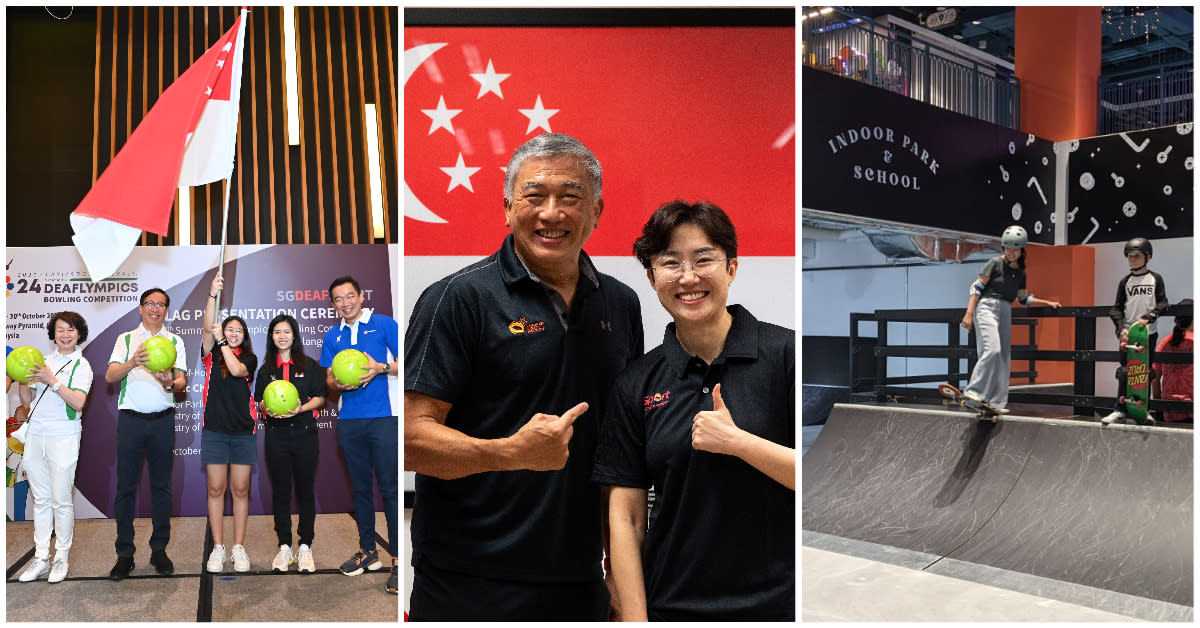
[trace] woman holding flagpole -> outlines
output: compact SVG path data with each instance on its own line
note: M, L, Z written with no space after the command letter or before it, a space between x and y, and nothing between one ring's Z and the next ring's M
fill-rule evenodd
M226 487L231 491L233 503L234 543L231 553L235 571L244 572L250 570L250 561L243 545L248 521L250 474L257 457L256 433L257 415L251 393L251 382L257 363L244 320L236 316L228 316L218 325L216 321L218 302L223 286L223 277L218 273L212 283L203 321L202 356L206 370L201 438L201 461L205 466L208 489L207 496L209 522L214 545L207 561L207 570L214 573L223 571L226 560L223 524Z

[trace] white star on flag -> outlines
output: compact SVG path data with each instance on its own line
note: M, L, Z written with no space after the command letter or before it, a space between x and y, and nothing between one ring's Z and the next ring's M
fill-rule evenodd
M212 88L210 87L206 87L205 92L206 95L211 95L212 93Z
M550 117L558 113L559 109L545 109L539 93L533 109L519 109L519 112L529 118L529 124L526 133L528 134L538 128L544 128L546 132L552 132L549 121Z
M492 60L489 59L485 73L471 73L470 76L480 83L480 90L476 99L481 99L487 92L493 92L503 100L503 95L499 84L511 75L509 74L497 74L494 69Z
M222 68L224 64L225 60L223 59L219 59L216 64L218 68Z
M452 118L459 114L463 110L447 109L444 99L441 95L436 109L421 109L423 113L431 118L431 125L428 132L429 136L439 128L443 128L450 132L454 136L456 134L451 122Z
M440 169L451 177L450 183L447 192L460 185L473 192L473 188L469 177L481 169L478 167L466 167L464 161L461 151L454 167L440 167Z

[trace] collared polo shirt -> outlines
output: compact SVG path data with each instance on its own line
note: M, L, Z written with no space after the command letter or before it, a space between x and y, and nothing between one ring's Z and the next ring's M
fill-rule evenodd
M257 433L257 411L251 393L251 384L254 372L258 364L257 356L246 352L240 347L232 349L239 361L246 367L248 375L244 377L236 377L222 371L219 359L213 357L222 350L214 345L213 350L202 355L206 372L203 397L205 401L202 423L203 429L233 435L244 435Z
M159 412L175 405L174 393L167 392L150 371L143 366L134 368L121 382L118 404L119 409L147 413ZM142 344L153 335L161 336L169 339L174 344L177 356L173 368L186 372L186 358L184 341L179 337L167 330L165 326L156 334L152 334L140 324L135 330L121 334L116 340L109 364L126 362L135 354Z
M320 365L329 369L335 356L344 349L353 348L368 354L377 362L383 363L394 361L399 352L399 336L398 323L391 317L363 308L361 316L352 324L347 324L343 318L339 325L328 330L324 337ZM399 416L400 399L393 375L378 374L364 387L351 391L343 391L339 398L339 420Z
M328 397L326 371L314 360L306 355L303 370L298 370L293 360L283 361L277 357L274 364L264 363L257 373L254 398L262 400L267 385L274 381L285 380L292 382L296 386L301 406L315 397ZM279 419L268 415L266 419L268 426L281 424L309 418L301 413L289 419ZM312 409L310 419L317 419L319 409Z
M81 425L82 411L75 410L58 394L50 391L46 385L36 382L30 386L34 400L31 405L35 404L29 417L30 423L29 434L40 436L60 436L81 433ZM62 354L56 349L45 356L46 364L60 382L62 388L89 393L93 382L93 372L88 361L78 347L69 355Z
M644 344L638 299L633 289L596 270L586 254L580 253L581 272L571 308L526 268L515 253L511 234L495 254L429 286L417 300L405 337L405 388L453 404L444 425L475 438L498 439L513 435L537 413L561 414L582 401L590 408L575 421L566 468L550 472L519 471L482 473L448 481L417 474L412 528L414 566L429 563L441 569L509 581L588 582L601 578L601 493L590 481L597 426L606 396L618 373L642 352Z
M663 344L633 363L617 380L602 423L593 479L602 485L654 489L655 499L642 549L648 612L651 620L791 620L794 616L795 584L795 493L735 456L693 450L690 435L696 413L713 409L712 388L721 383L721 395L735 423L742 429L779 444L795 448L795 376L794 331L757 320L739 304L726 308L734 317L723 352L710 364L686 353L675 336L675 323L667 325Z

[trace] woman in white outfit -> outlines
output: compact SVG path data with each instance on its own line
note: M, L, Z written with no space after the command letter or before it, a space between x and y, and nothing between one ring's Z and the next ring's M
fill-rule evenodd
M28 384L20 384L19 393L22 404L30 406L29 428L24 447L24 463L34 501L34 530L35 558L18 579L23 582L34 581L49 572L49 583L61 582L68 573L68 556L73 537L74 512L72 495L80 445L82 411L92 384L93 372L78 345L88 338L86 321L78 313L66 311L54 314L47 325L48 333L56 348L39 368L32 369ZM49 547L52 530L57 538L53 565L49 561Z

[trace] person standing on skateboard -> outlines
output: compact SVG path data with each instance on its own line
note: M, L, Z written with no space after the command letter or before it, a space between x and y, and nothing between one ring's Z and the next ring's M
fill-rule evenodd
M1109 316L1114 322L1116 333L1121 343L1128 341L1129 329L1134 325L1144 325L1149 333L1147 363L1152 363L1154 350L1158 337L1156 319L1169 305L1162 276L1148 268L1148 263L1154 254L1150 240L1143 237L1136 237L1129 240L1123 248L1131 272L1119 281L1115 305L1110 309ZM1105 425L1128 418L1123 405L1119 400L1113 411L1100 420ZM1119 366L1116 372L1118 383L1118 398L1125 386L1125 369L1128 356L1123 347Z
M1002 412L1006 412L1011 370L1011 302L1015 299L1025 306L1046 306L1058 308L1060 303L1035 298L1026 288L1025 252L1028 236L1024 228L1013 224L1002 233L1003 254L988 260L978 278L971 286L968 306L961 325L969 331L975 326L978 360L963 396L977 402L985 403Z

